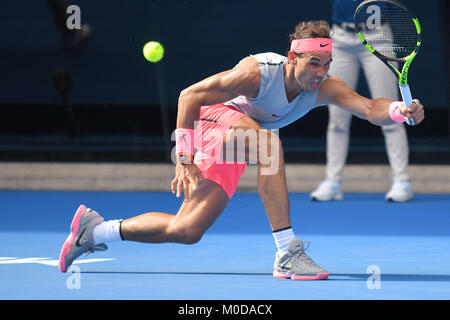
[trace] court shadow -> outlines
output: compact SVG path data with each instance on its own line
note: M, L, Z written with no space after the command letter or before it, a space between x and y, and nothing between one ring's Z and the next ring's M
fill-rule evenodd
M272 273L260 272L204 272L200 271L196 272L167 271L81 271L81 273L90 274L112 274L145 275L211 275L234 276L272 276ZM392 281L399 282L397 281L412 282L450 282L450 275L438 275L416 274L386 274L382 273L380 276L380 281ZM331 273L328 280L331 281L366 281L372 274Z
M446 282L450 281L450 275L438 275L416 274L388 274L380 273L380 281L391 281L420 282ZM329 279L329 280L346 281L366 281L372 274L355 274L335 273L331 273Z
M272 273L254 272L201 272L203 271L195 272L181 272L177 271L169 272L171 271L166 272L160 271L82 271L79 273L92 274L128 274L133 275L131 274L150 275L223 275L258 276L265 276L269 275L272 276Z

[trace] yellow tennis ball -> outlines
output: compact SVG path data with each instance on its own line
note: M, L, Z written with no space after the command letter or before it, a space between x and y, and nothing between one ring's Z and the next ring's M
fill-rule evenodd
M143 50L144 57L149 61L155 63L159 61L163 58L164 53L164 49L162 45L158 42L154 41L150 41L144 45Z

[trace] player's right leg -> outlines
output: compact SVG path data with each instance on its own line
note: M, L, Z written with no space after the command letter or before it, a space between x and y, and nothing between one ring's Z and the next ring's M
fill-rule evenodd
M189 244L198 242L204 233L223 211L230 199L221 186L209 180L204 180L195 191L191 190L191 197L189 201L184 201L177 214L173 214L158 212L151 212L139 215L128 219L122 220L118 227L120 235L123 240L151 243L173 242ZM59 266L60 271L66 272L75 259L85 253L92 251L107 250L106 244L97 242L94 236L94 230L97 225L101 224L104 220L98 213L81 205L75 214L70 228L71 232L64 243L60 253Z
M229 197L221 186L210 180L204 180L195 191L191 190L191 197L188 201L184 201L176 215L158 212L151 212L136 216L132 218L123 220L121 227L121 233L124 240L151 243L176 242L177 243L192 244L198 242L204 233L213 223L225 208L229 201Z
M70 233L63 245L60 252L59 263L59 268L61 272L66 272L74 260L84 253L92 251L102 251L107 249L106 244L101 244L95 245L93 234L94 227L104 221L104 220L99 214L83 205L80 205L73 218L70 227Z
M98 247L104 239L119 238L132 241L153 243L174 242L190 244L199 241L203 234L216 219L225 208L235 189L241 175L245 169L245 164L219 164L212 157L211 149L222 148L224 132L228 129L232 122L244 115L229 107L222 105L201 107L201 119L205 123L198 132L201 152L197 152L194 162L200 169L204 178L195 191L191 189L189 201L184 201L176 215L162 212L151 212L143 214L124 220L114 220L103 223L103 218L93 211L82 207L76 212L71 228L71 232L61 251L60 260L60 270L65 272L75 259L85 252L102 249L106 250L105 245ZM105 223L112 225L112 231L107 230L99 232L97 230L104 227ZM221 118L220 122L215 119Z

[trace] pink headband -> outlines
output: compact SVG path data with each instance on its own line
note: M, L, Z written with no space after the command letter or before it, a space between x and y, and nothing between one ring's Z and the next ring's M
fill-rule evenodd
M332 40L329 38L309 38L307 39L296 39L292 40L291 44L291 48L290 52L299 53L303 53L317 51L321 51L332 52Z

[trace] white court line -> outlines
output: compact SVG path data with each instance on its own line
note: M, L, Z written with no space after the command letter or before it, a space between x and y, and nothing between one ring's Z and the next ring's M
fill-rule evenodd
M0 264L25 264L34 263L52 266L56 266L55 267L59 265L59 260L43 257L18 258L14 257L0 257ZM105 258L103 259L83 259L75 261L74 262L73 264L79 264L90 263L116 260L112 258Z

